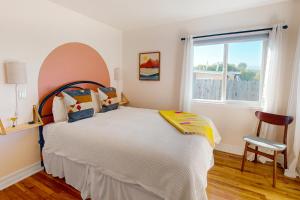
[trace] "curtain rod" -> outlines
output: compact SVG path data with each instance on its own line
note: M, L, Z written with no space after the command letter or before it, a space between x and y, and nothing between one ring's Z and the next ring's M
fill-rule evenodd
M270 31L274 29L271 27L269 28L256 29L250 30L241 31L233 32L222 33L216 34L206 35L198 36L194 36L193 39L202 38L217 36L230 35L234 34L249 33L253 32L266 31ZM288 29L288 25L283 25L282 28L284 29ZM187 38L181 38L182 42L183 41Z

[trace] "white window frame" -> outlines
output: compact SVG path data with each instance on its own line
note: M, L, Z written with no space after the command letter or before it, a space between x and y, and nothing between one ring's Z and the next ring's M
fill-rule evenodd
M262 40L256 39L258 40L251 40L253 41L263 41L262 60L260 74L260 82L259 95L259 99L258 101L236 100L227 100L226 98L227 94L227 81L228 59L228 50L229 44L233 42L216 43L212 43L201 45L195 45L198 46L205 46L210 45L223 44L224 45L223 60L223 74L222 85L221 100L199 99L192 99L193 102L209 103L220 104L226 104L239 105L248 107L261 108L262 106L262 97L264 85L265 72L267 59L268 39L260 39ZM252 41L250 40L244 39L236 40L233 43ZM193 49L196 46L194 45Z

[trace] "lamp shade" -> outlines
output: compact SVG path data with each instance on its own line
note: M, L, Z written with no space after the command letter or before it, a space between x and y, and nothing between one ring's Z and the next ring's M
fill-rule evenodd
M27 83L27 79L26 68L25 63L15 62L7 62L6 64L5 62L6 78L6 83L11 84L23 84Z

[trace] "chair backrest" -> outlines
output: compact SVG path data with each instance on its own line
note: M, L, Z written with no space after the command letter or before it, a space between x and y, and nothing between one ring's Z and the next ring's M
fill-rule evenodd
M285 145L287 143L287 139L288 125L292 123L293 121L293 117L289 116L280 115L274 114L258 111L256 111L255 114L258 119L259 119L259 123L257 131L257 136L259 137L261 127L262 123L263 122L274 125L282 126L286 127L284 129L284 134L283 141Z
M289 116L280 115L274 114L258 111L256 111L255 114L256 116L259 120L270 124L282 126L288 125L293 122L293 117Z

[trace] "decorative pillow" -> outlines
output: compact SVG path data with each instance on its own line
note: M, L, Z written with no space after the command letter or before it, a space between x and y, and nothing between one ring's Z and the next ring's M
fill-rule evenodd
M54 118L54 122L58 122L67 121L67 112L64 102L63 97L55 96L53 100L52 110L53 118Z
M91 94L92 98L93 106L95 112L98 113L101 111L102 105L101 107L101 102L99 100L99 96L98 92L93 92L95 91L91 90Z
M99 97L102 107L102 108L101 112L105 112L117 109L119 105L119 101L117 96L116 89L112 87L107 87L109 88L98 88Z
M91 90L87 89L83 90L74 90L66 91L62 92L62 93L64 97L64 101L67 108L68 116L68 122L74 122L83 119L91 117L94 115L93 103L92 101Z

